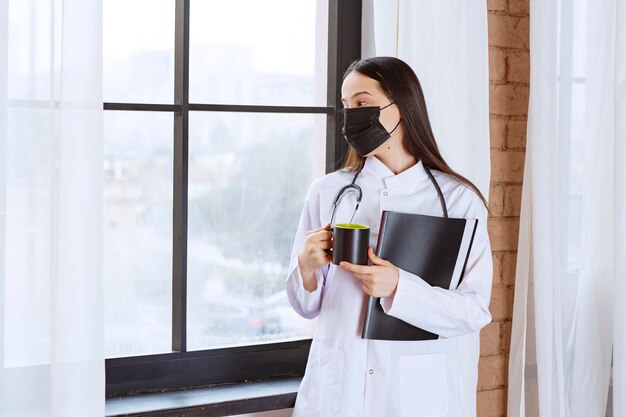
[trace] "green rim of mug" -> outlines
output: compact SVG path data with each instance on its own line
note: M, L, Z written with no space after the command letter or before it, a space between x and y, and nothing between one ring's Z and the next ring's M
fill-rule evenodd
M369 229L369 227L365 225L359 224L335 224L335 227L339 228L344 229L358 230Z

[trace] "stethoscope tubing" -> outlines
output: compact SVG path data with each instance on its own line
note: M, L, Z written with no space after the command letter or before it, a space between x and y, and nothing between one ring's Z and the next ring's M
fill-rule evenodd
M362 168L361 167L355 174L351 183L346 185L339 190L333 202L332 207L331 219L329 223L332 228L337 207L341 199L345 194L348 191L352 190L357 193L356 204L352 214L348 223L352 223L358 209L363 196L363 192L360 186L356 182L357 179L361 172ZM443 214L445 218L449 218L446 202L440 187L429 168L423 165L424 169L429 177L435 188L442 207Z

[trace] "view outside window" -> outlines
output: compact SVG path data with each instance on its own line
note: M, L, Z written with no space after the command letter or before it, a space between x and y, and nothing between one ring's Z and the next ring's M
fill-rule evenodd
M188 341L190 349L202 349L211 347L300 337L308 335L308 320L301 319L289 306L284 289L291 247L308 185L314 177L323 174L325 122L325 115L195 112L190 115L189 204L188 233Z
M315 105L326 106L327 22L328 11L327 0L264 0L190 0L190 102L197 103L284 105L310 106Z
M167 113L127 111L104 111L104 189L103 270L105 295L106 347L107 356L115 356L167 352L171 351L172 271L173 156L173 115Z
M173 103L174 98L175 0L103 0L103 93L105 102L158 103Z
M284 287L291 247L308 186L314 178L324 174L326 134L325 114L192 111L189 118L187 280L187 321L188 350L195 350L298 339L312 336L312 323L293 312L286 298ZM107 358L171 352L172 302L174 112L104 111L105 160L104 229L104 267ZM327 0L247 0L225 1L194 0L190 2L190 57L189 91L190 103L295 106L326 106ZM175 0L104 0L104 102L174 104L174 51L183 45L174 45Z

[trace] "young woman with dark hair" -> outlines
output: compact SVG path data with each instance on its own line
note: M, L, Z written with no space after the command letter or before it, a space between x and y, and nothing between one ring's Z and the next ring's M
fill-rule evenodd
M294 242L286 288L291 305L303 318L318 318L317 330L313 340L306 370L297 398L293 417L320 416L357 416L454 417L475 415L477 352L468 356L461 336L474 334L492 320L488 309L492 280L492 258L486 226L486 201L476 186L449 167L440 154L429 121L425 101L418 78L409 66L398 58L378 57L355 62L346 71L341 90L344 107L344 135L351 147L344 168L315 180L309 190ZM336 208L335 218L338 222L349 221L371 226L370 245L375 247L382 211L386 210L442 216L442 207L432 180L440 187L450 217L480 219L462 283L454 290L432 287L421 278L376 256L370 246L368 250L370 265L332 264L327 249L332 248L332 233L327 230L336 193L347 184L356 183L363 190L360 208L354 213L355 202L343 196ZM378 297L385 313L440 336L435 341L397 341L367 340L360 338L367 301L369 295Z

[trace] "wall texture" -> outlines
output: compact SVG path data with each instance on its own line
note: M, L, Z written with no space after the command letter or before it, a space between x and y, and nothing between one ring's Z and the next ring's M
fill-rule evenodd
M488 225L493 254L494 271L492 296L490 304L493 322L481 331L481 356L479 364L479 377L477 403L478 417L498 417L506 415L507 378L516 258L517 251L521 193L523 175L530 72L529 49L529 0L487 0L488 14L490 87L491 180L490 187L490 216Z

